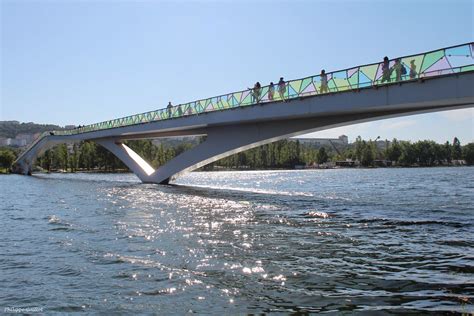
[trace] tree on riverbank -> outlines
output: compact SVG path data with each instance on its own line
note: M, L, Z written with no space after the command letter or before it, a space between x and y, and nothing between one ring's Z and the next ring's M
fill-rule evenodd
M467 165L474 165L474 143L471 143L464 146L462 151L463 157L466 162Z
M0 168L4 169L4 171L8 171L12 165L12 164L16 158L16 157L15 153L11 150L7 149L0 149Z
M283 140L271 143L229 156L206 166L204 170L211 170L215 168L236 169L264 169L293 168L297 165L312 165L349 159L359 161L362 166L374 166L377 160L388 160L398 166L425 166L446 165L450 164L452 160L465 159L467 164L474 164L474 144L469 144L463 147L457 137L452 145L448 142L441 144L426 140L413 143L394 139L390 142L386 142L381 150L373 140L366 141L358 137L355 142L339 152L335 152L335 148L328 146L316 147L310 144L302 144L297 140ZM37 164L47 170L56 170L61 169L66 171L87 170L114 171L127 169L125 165L105 148L92 142L87 141L73 146L59 145L47 151L38 159ZM174 157L196 145L199 141L177 143L172 146L165 143L154 144L151 140L126 141L126 144L147 161L156 169Z

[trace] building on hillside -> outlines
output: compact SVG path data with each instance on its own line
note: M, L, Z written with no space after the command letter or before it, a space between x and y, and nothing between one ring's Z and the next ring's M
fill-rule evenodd
M332 146L336 145L343 146L347 146L348 144L348 138L346 135L342 135L337 138L295 138L295 140L297 140L302 144L318 146Z
M31 134L21 133L23 134L17 134L15 138L15 145L20 147L25 146L29 144L33 141L33 135Z
M8 146L9 144L9 139L4 137L0 137L0 146Z

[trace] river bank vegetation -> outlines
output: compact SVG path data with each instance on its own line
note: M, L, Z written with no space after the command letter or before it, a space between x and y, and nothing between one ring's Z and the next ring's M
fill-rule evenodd
M394 140L385 142L366 141L358 137L355 142L339 149L335 146L325 146L321 147L310 144L302 144L297 140L290 139L268 144L236 154L229 156L204 167L204 170L261 169L284 169L345 166L359 166L363 167L386 166L411 167L416 166L444 166L456 164L474 165L474 143L470 143L463 146L456 137L452 143L448 142L441 144L427 140L414 142ZM99 171L108 172L127 171L127 167L106 149L92 142L87 141L71 145L61 144L50 149L37 159L36 168L48 171L65 171L69 172L84 171ZM155 144L150 140L127 141L126 144L156 168L164 164L172 158L193 147L204 139L200 139L192 142L187 141L171 144L164 142ZM6 172L19 152L9 148L1 148L0 153L0 169Z

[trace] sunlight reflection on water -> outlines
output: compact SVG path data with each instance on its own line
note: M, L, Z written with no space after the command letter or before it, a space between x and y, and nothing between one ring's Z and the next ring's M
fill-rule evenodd
M79 310L102 312L180 314L189 312L223 314L273 312L382 311L417 312L472 311L474 260L474 237L470 231L474 223L473 194L469 185L474 179L474 168L436 168L432 169L409 169L342 170L192 173L178 179L176 186L139 185L133 175L82 174L0 178L7 197L2 209L5 219L0 224L0 267L4 273L0 280L4 287L0 305L44 304L48 311L65 312ZM36 197L34 201L21 197L25 191Z

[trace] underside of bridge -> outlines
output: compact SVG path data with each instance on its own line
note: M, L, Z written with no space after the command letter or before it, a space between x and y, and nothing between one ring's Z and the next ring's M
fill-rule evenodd
M266 122L250 124L228 125L220 127L212 127L207 130L206 140L198 145L174 158L156 170L147 162L120 140L108 139L95 141L103 146L115 155L133 172L145 183L152 183L167 184L181 174L189 172L226 157L246 150L283 139L308 133L352 124L366 122L379 119L384 119L404 115L419 114L443 110L436 107L410 112L403 110L394 110L375 113L368 113L341 115L324 117Z
M194 117L186 117L97 132L66 136L58 136L52 135L44 138L19 159L14 167L17 173L30 174L32 165L36 157L46 149L59 143L86 140L92 140L106 148L121 160L143 183L152 183L167 184L182 173L191 171L228 156L245 150L286 138L346 125L400 116L464 108L474 106L474 73L471 72L418 82L412 82L376 88L372 88L293 100L289 102L278 102L207 113ZM124 140L186 135L206 135L205 141L174 158L156 170L130 148L124 144Z

